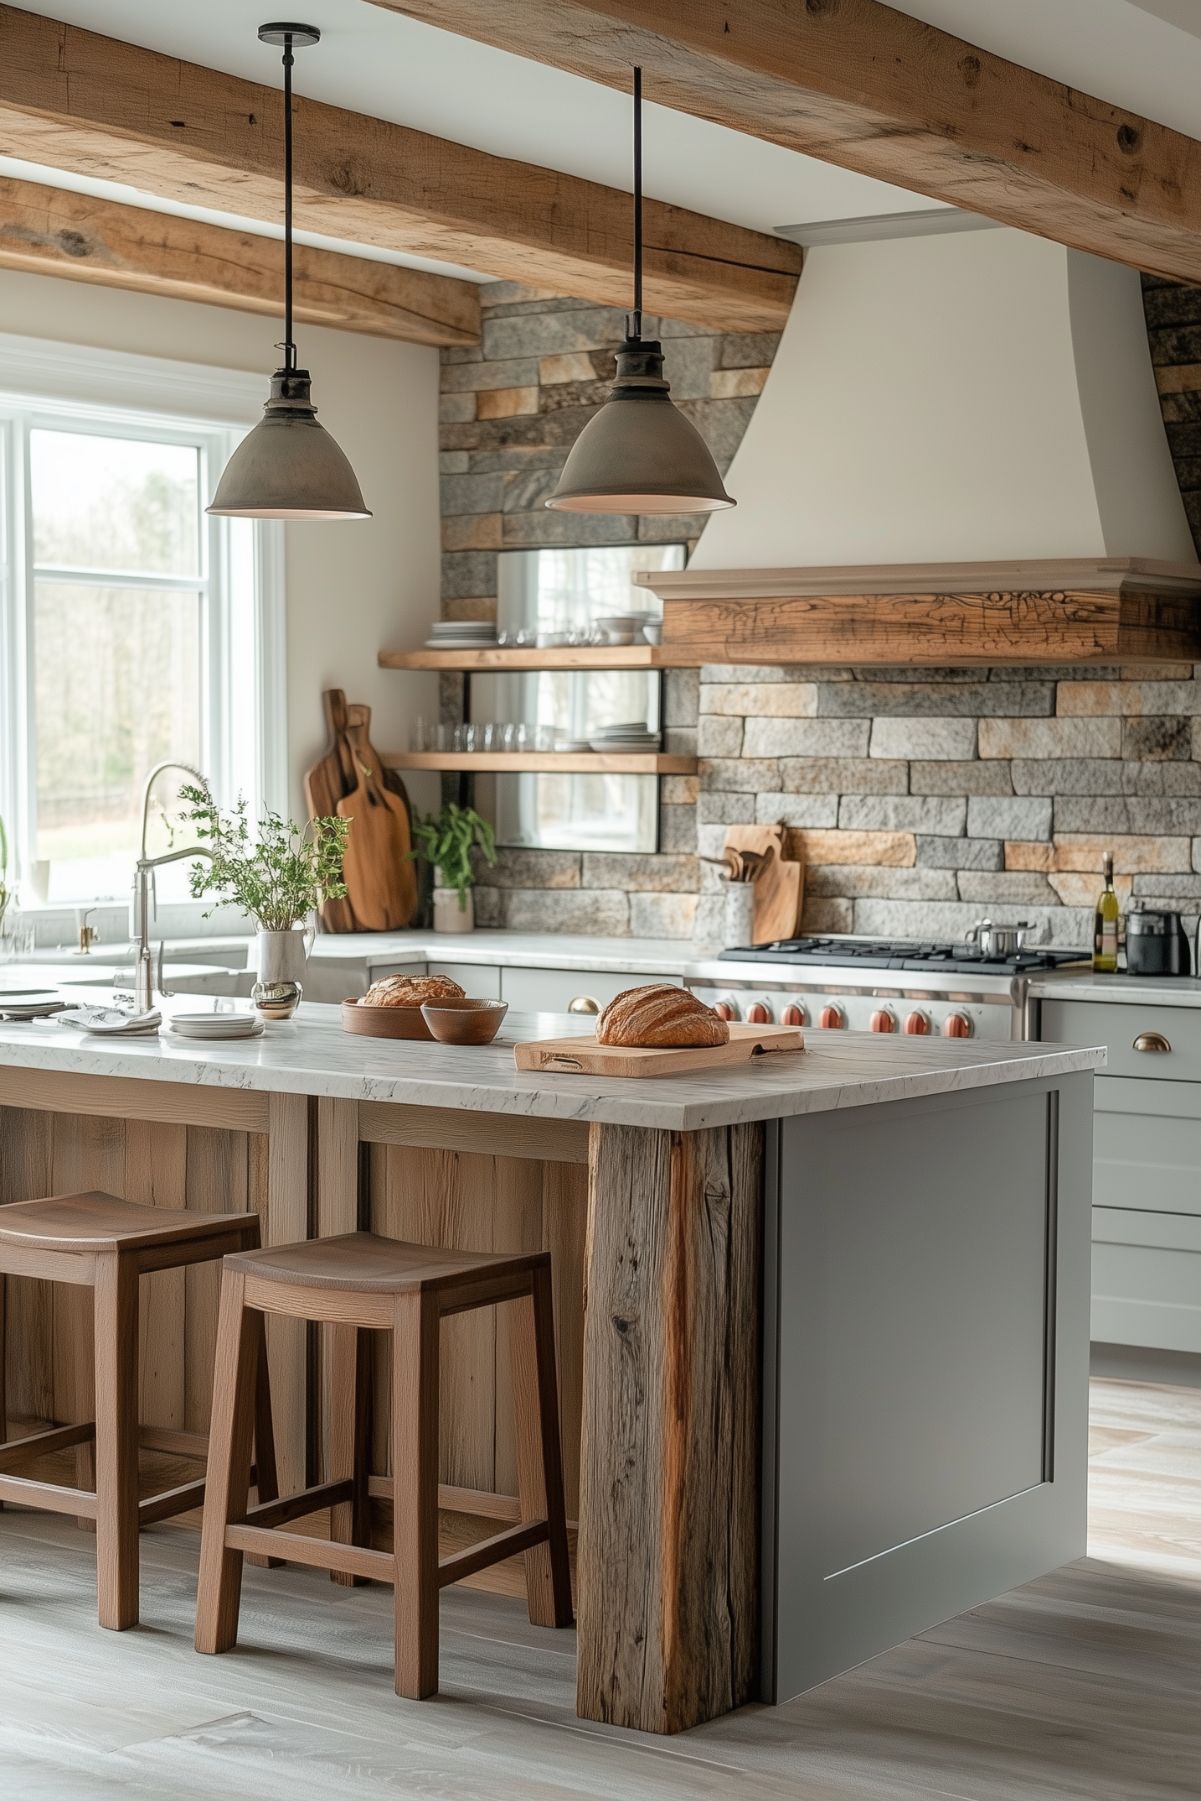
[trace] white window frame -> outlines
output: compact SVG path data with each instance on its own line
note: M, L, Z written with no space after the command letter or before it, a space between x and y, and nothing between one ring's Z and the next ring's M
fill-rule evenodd
M34 820L32 738L33 649L28 632L33 566L25 461L30 431L39 428L124 433L151 441L196 444L201 453L201 492L209 492L237 443L261 413L266 377L0 333L0 707L0 809L9 827L10 855L27 864ZM200 579L180 578L181 587L201 587L206 599L206 667L213 676L203 700L205 738L218 791L229 782L238 719L255 721L255 755L249 797L255 807L286 811L288 793L283 525L272 521L255 522L250 545L237 550L231 521L204 515ZM254 616L236 662L229 645L233 554L253 559ZM148 585L135 574L129 585ZM80 897L77 906L100 897Z

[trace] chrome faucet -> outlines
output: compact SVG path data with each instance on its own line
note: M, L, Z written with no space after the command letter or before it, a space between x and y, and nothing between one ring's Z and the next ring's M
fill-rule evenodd
M149 1011L154 1004L155 982L155 964L150 942L151 921L158 911L154 872L157 868L189 857L211 856L211 849L200 844L169 852L154 858L147 857L147 840L150 801L154 783L163 772L173 769L192 777L207 795L209 791L208 779L193 766L169 759L156 765L149 773L144 784L140 852L135 868L130 919L131 938L136 941L134 981L134 1006L139 1013ZM166 994L163 978L163 945L160 939L157 972L159 993Z

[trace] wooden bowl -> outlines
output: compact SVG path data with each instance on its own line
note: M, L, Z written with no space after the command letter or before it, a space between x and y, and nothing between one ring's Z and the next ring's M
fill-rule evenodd
M433 1038L442 1043L467 1046L489 1044L494 1040L508 1009L508 1003L488 999L448 998L422 1004L421 1012Z
M432 1037L429 1027L423 1018L421 1005L365 1005L362 1001L351 998L342 1002L342 1027L346 1032L392 1039L430 1041Z

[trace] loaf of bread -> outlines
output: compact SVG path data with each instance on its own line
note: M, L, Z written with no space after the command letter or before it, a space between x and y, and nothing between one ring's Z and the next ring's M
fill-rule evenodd
M424 1003L452 998L464 998L466 992L455 980L444 976L412 977L394 974L382 978L373 984L362 998L362 1004L369 1006L419 1006Z
M688 991L668 984L655 984L622 991L605 1007L599 1018L596 1034L597 1044L613 1046L659 1048L717 1047L730 1041L727 1023Z

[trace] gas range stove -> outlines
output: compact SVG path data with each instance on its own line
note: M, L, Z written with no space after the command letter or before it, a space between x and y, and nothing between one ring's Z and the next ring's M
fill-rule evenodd
M721 960L728 960L895 970L1009 976L1054 969L1086 960L1083 951L1031 947L1003 957L988 957L974 944L808 936L721 951Z
M974 944L807 936L721 952L722 973L687 985L724 1018L759 1023L774 1022L825 1031L842 1029L889 1033L1014 1041L1037 1037L1037 1011L1029 995L1029 978L1036 973L1088 961L1085 952L1033 946L1007 957L985 957Z

